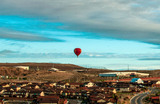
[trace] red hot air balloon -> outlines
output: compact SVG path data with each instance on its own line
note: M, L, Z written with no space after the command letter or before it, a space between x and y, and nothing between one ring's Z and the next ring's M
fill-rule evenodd
M80 48L76 48L75 47L74 52L77 56L77 59L79 55L80 55L82 51Z

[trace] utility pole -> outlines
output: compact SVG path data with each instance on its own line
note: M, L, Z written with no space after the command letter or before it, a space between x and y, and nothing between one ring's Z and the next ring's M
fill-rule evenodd
M129 63L128 65L128 72L129 70Z

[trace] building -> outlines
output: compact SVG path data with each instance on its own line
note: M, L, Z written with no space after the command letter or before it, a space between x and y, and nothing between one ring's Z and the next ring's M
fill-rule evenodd
M110 73L111 74L106 73L102 73L98 75L101 77L116 77L117 75L118 74Z
M151 102L154 104L159 104L160 102L160 97L158 96L153 96L155 97L151 97Z
M17 68L21 68L25 70L29 70L29 66L14 66Z
M93 87L95 84L96 83L90 82L85 82L84 85L86 87Z
M56 68L52 68L47 71L52 71L56 72L60 70Z
M130 82L132 83L136 83L141 84L139 83L144 83L144 81L142 79L138 78L132 78Z
M37 103L40 104L67 104L68 103L67 99L63 99L58 96L54 95L55 96L51 96L47 95L49 96L41 96L37 97Z
M118 76L121 77L119 76L131 77L132 75L142 77L147 77L150 75L148 73L144 73L134 72L112 72L108 73L100 73L99 76L102 77L114 77Z
M156 84L160 84L160 81L157 81Z

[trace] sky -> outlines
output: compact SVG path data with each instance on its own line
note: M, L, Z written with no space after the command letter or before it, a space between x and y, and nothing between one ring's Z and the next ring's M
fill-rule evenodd
M137 69L145 69L149 70L154 69L160 69L160 17L159 19L160 13L160 1L158 0L136 0L0 0L0 62L6 63L13 62L40 62L63 63L75 64L77 65L94 68L115 69ZM72 51L76 48L81 48L82 52L78 59Z

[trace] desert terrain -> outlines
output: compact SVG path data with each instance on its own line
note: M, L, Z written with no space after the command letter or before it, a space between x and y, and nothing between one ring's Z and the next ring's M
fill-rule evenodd
M118 71L106 69L101 69L87 68L71 64L67 64L49 63L0 63L0 70L1 80L4 81L38 81L47 82L45 81L54 82L62 81L71 82L76 82L95 81L101 81L115 79L117 78L111 77L102 78L98 77L99 72L100 73L111 72L118 72ZM133 70L137 72L149 73L150 75L150 77L159 77L160 75L160 70ZM26 70L22 68L16 68L16 66L28 66L30 70ZM59 70L60 71L50 71L48 70L52 68L55 68ZM134 71L132 70L124 70L127 71ZM123 71L122 71L120 72L125 72ZM4 77L5 75L5 79Z

